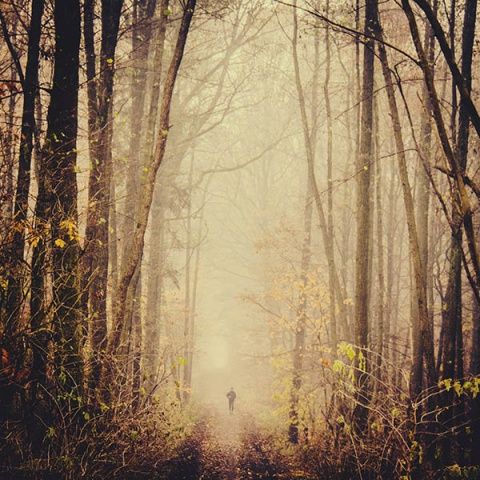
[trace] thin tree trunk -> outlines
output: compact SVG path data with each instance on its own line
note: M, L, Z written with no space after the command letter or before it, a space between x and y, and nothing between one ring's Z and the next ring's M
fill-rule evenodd
M377 214L376 219L376 231L377 253L378 264L377 266L378 274L377 278L378 288L377 311L376 319L377 331L377 343L376 352L378 357L375 363L378 370L377 376L381 376L381 368L383 360L384 348L384 344L386 339L385 330L385 271L384 238L384 234L383 217L384 213L383 206L382 175L381 162L375 163L375 173L376 181L375 185L376 207ZM376 123L377 127L376 144L378 144L378 108L376 108ZM377 156L379 155L378 146L377 149Z
M311 191L310 182L308 184L304 214L304 227L303 234L304 236L302 249L301 272L299 295L295 318L294 344L292 372L292 384L290 398L288 438L291 443L298 444L299 438L299 411L300 392L302 384L305 343L307 312L308 305L307 290L307 279L311 261L312 207Z
M330 97L331 52L330 29L327 25L325 29L325 79L323 88L325 104L325 111L327 123L327 185L328 189L327 212L327 227L328 237L334 239L333 213L333 127ZM336 304L337 303L336 294L340 293L335 287L333 275L329 274L330 310L330 318L331 322L330 331L330 337L334 357L336 354L338 339L338 334ZM319 71L318 59L319 55L318 51L319 47L319 35L316 34L316 58L317 64L314 72ZM326 1L326 15L329 16L330 4L329 0ZM313 114L316 123L318 112L315 110ZM346 317L342 321L346 326ZM335 270L335 265L331 267Z
M453 198L453 207L458 209L461 214L467 244L470 255L471 266L473 273L471 284L475 290L478 299L480 288L480 258L472 219L473 212L469 196L465 186L464 172L460 164L457 153L452 149L445 126L431 68L420 41L416 20L408 0L402 0L402 7L407 17L416 50L432 106L432 111L441 145L450 169L450 173L455 182L457 193ZM424 5L423 1L415 0L427 14L429 20L446 60L449 65L455 82L460 92L461 100L467 114L480 136L480 119L468 92L468 86L451 57L451 52L445 42L445 36L429 5Z
M417 179L416 196L416 218L419 247L424 273L423 279L427 293L426 297L427 305L430 305L429 299L429 295L431 284L430 268L431 262L429 254L429 218L430 196L430 176L431 152L432 133L431 120L431 104L428 92L425 85L422 86L422 98L424 105L421 115L421 135L420 150L422 161L418 162L416 178ZM435 53L434 44L434 38L432 29L427 25L424 38L425 52L431 65L434 65L434 57ZM433 331L433 309L428 308L429 322ZM434 10L437 11L437 0L434 0L433 5ZM422 371L417 374L422 377ZM418 315L418 308L416 312Z
M414 276L414 282L416 301L418 308L418 318L413 318L412 332L414 341L412 347L413 351L411 391L414 398L421 392L423 357L426 361L428 386L436 385L436 377L433 340L429 322L424 267L420 252L413 200L408 174L400 118L393 88L393 79L389 68L387 55L383 41L382 31L378 27L377 34L379 41L379 51L387 92L396 146L398 153L397 158L407 218L411 259ZM416 336L420 331L421 337Z
M363 51L362 110L360 126L360 145L357 163L357 184L356 221L357 225L355 271L355 311L354 336L357 349L357 365L359 369L356 380L358 404L355 413L357 427L361 432L366 421L366 409L370 396L370 387L367 374L370 368L368 360L370 317L369 313L370 297L370 251L371 231L370 227L371 217L371 194L370 190L371 178L371 163L373 159L373 107L374 73L374 43L371 37L366 37ZM365 22L364 29L366 33L375 31L377 16L377 0L367 0L365 10Z
M10 259L13 263L8 279L8 288L5 308L8 316L3 328L4 334L14 343L20 344L19 339L16 335L21 324L20 315L20 308L25 295L24 288L24 282L27 275L24 266L25 233L27 225L28 203L30 192L32 154L34 149L34 136L36 132L35 111L35 103L38 93L38 80L40 41L45 0L33 0L31 7L31 19L29 31L27 61L24 79L20 71L20 77L23 81L23 107L19 151L19 159L13 221L13 239L12 244L13 248ZM7 174L12 176L12 171Z
M157 383L157 377L159 354L158 355L162 312L161 308L163 293L163 264L161 259L164 254L164 227L163 223L165 210L162 204L162 189L160 185L154 195L151 216L150 247L149 264L152 270L159 273L150 273L148 277L147 290L147 315L145 321L145 333L144 372L148 387L149 394L153 394ZM169 4L169 0L160 0L160 19L157 34L153 64L153 78L150 104L144 153L145 158L149 159L148 163L152 162L153 150L153 143L160 93L161 78L165 45L165 37L168 18L165 14Z
M316 133L310 128L307 115L305 97L301 80L297 49L298 22L296 10L294 7L294 17L293 56L297 91L307 160L308 176L308 180L311 184L312 192L318 216L328 267L329 278L333 286L338 309L340 322L343 328L343 336L348 337L347 316L344 301L344 294L341 287L337 270L335 264L333 237L329 235L327 219L324 210L319 191L315 173L315 151L313 142Z
M450 337L452 344L448 340L445 344L445 353L443 365L443 378L454 379L462 379L464 375L463 360L463 340L462 303L461 272L462 258L461 229L459 228L456 234L452 231L451 269L447 291L451 296L447 301L447 308L445 312L445 338ZM472 64L477 6L477 1L468 0L465 5L464 21L462 36L462 64L461 71L469 94L471 93L472 83ZM467 167L470 120L467 106L463 97L460 102L456 153L461 172L465 172ZM459 442L458 459L452 453L453 439L448 439L443 446L443 456L447 462L453 458L462 465L464 461L464 452L469 448L462 428L455 443ZM462 401L455 409L445 408L446 422L445 428L449 428L451 423L455 425L462 425L465 420L465 407ZM453 401L453 392L443 392L446 397L446 405L451 405ZM458 213L454 210L452 214L452 219L458 218ZM461 218L459 218L459 227L461 223Z
M133 73L131 92L132 103L131 110L131 134L129 148L127 171L127 177L122 231L123 243L120 271L124 270L129 257L129 252L132 246L132 238L135 232L136 208L138 198L142 172L140 151L142 136L142 130L141 126L144 118L146 91L145 86L147 78L147 70L144 65L148 62L148 56L152 31L152 19L156 5L156 0L142 0L134 5L132 41ZM119 364L128 366L129 362L127 356L136 356L136 349L134 344L129 345L131 340L135 341L139 340L134 332L136 328L141 330L141 310L137 291L141 289L139 282L141 277L141 261L135 273L135 281L136 287L131 289L125 311L125 321L123 328L121 346L119 350ZM127 368L124 373L128 381ZM134 377L131 381L138 381Z
M87 63L88 87L87 91L89 111L89 147L91 170L90 168L87 219L85 238L85 251L82 267L83 273L84 307L88 313L93 363L89 380L90 391L95 392L99 385L106 342L107 328L108 253L109 237L109 222L111 167L112 116L115 55L121 10L124 0L102 0L102 36L100 58L100 70L98 82L95 76L95 60L93 26L93 2L89 0L85 3L85 42Z
M117 354L121 341L121 332L125 323L124 315L127 302L127 297L133 276L142 258L146 230L153 197L156 175L159 167L163 160L170 126L169 122L171 102L176 79L183 55L190 25L195 8L196 0L188 0L184 8L182 19L172 60L165 80L159 126L159 130L154 158L147 171L138 208L136 229L132 246L126 266L119 279L119 285L114 302L114 315L112 329L107 348L107 353L111 357ZM104 372L106 382L110 383L113 373L111 362Z

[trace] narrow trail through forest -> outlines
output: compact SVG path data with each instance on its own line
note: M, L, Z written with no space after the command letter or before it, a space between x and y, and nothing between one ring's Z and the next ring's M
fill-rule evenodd
M292 476L286 463L280 460L280 455L270 437L264 433L257 423L254 415L247 410L237 408L233 414L229 413L227 404L211 404L204 405L202 417L196 425L191 439L178 466L180 470L175 478L192 480L196 479L221 480L272 479L308 478L304 477Z
M200 453L201 474L199 478L207 478L210 476L227 480L238 480L245 477L242 474L239 459L243 444L243 434L248 424L251 423L252 415L237 409L233 414L229 413L226 401L225 405L215 404L210 404L205 406L205 416L199 427L205 429L201 434L202 441L200 447Z

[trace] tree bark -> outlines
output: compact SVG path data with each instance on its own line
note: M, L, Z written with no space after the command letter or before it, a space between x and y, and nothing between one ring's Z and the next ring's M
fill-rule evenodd
M26 276L24 269L25 230L27 226L28 202L30 191L32 154L34 149L34 136L36 128L35 115L35 103L38 93L38 77L40 42L44 4L44 0L32 0L31 17L28 41L27 61L24 79L22 83L23 91L23 101L22 124L20 139L18 172L14 211L13 248L11 255L13 262L11 273L8 277L8 290L6 304L6 311L12 316L7 321L4 331L6 335L11 334L13 325L19 326L20 307L25 295L23 282Z
M325 111L327 123L327 183L328 189L327 212L327 226L328 238L334 239L333 210L333 124L330 97L331 50L330 27L325 27L325 79L323 88L325 104ZM330 336L333 353L336 357L338 338L337 314L336 310L337 300L336 296L341 293L339 287L335 288L334 271L337 268L333 264L329 269L330 315ZM315 73L321 68L318 64L319 34L316 33L316 64ZM342 321L345 332L347 322L345 308L342 313L344 317ZM326 14L329 15L330 5L329 0L326 1ZM317 120L318 112L315 110L312 115L315 123ZM333 257L333 246L329 246L330 253ZM334 258L329 264L334 263ZM338 299L343 303L343 298Z
M107 354L112 358L117 354L121 340L121 332L125 323L124 314L127 302L127 297L133 276L142 258L146 231L150 209L152 202L156 175L159 167L163 160L170 126L169 122L171 102L176 79L183 55L190 25L195 9L196 0L188 0L185 5L175 48L168 72L165 80L160 117L159 128L155 153L151 163L148 167L137 212L137 221L132 246L128 260L119 280L119 286L114 301L114 315L112 329L107 348ZM107 383L112 379L113 371L113 366L110 362L104 372L105 379Z
M460 211L473 271L471 286L475 289L478 299L480 288L480 258L475 234L473 226L473 211L466 187L464 172L459 162L457 154L452 147L445 126L431 68L420 41L416 20L408 0L402 0L402 7L408 20L412 37L419 58L419 62L430 98L435 124L442 147L450 169L449 173L455 182L458 195L453 198L454 207ZM460 80L457 75L458 67L451 64L451 51L448 58L449 47L444 45L445 36L443 30L439 29L438 21L429 12L428 17L433 29L434 33L451 68L452 74L461 95L461 100L473 125L477 128L476 123L478 116L469 94L467 84L459 72ZM422 8L429 11L430 7L424 5L422 0ZM480 123L479 121L477 133L480 133Z
M56 1L54 12L55 34L55 63L51 96L47 119L48 125L41 156L41 182L37 205L37 223L44 233L51 234L50 238L42 237L39 241L39 254L34 259L34 267L32 279L32 307L39 310L32 310L32 324L47 332L38 331L38 335L35 339L34 356L35 367L39 367L38 382L46 382L38 387L47 392L45 365L46 355L51 349L49 342L53 341L54 360L52 376L57 397L63 416L68 415L73 419L82 399L83 385L83 360L82 356L80 302L78 213L77 209L76 152L79 74L80 22L80 6L78 0ZM52 320L51 337L48 333L49 325L44 323L46 316L44 297L44 277L42 257L49 252L44 250L44 245L51 249L52 273L52 297L51 314L47 317Z
M94 3L90 0L85 3L85 40L87 67L89 119L88 123L89 131L90 176L89 175L87 222L85 236L85 251L82 267L84 277L82 285L84 294L83 307L88 313L92 353L92 366L89 381L90 393L94 396L100 381L104 352L106 348L107 324L107 304L110 189L111 173L111 157L113 90L115 67L115 56L121 11L123 0L102 0L102 33L100 59L100 71L98 80L96 80L93 22L94 14L93 9Z
M340 282L337 270L335 266L334 243L333 236L329 234L328 221L321 199L316 178L315 169L315 151L314 142L316 133L309 125L306 108L305 96L300 74L300 68L298 59L296 33L294 33L293 42L293 56L295 72L295 76L301 119L307 163L308 175L308 180L311 184L313 199L317 210L324 248L328 266L329 283L333 286L334 293L333 297L336 301L339 312L339 317L340 323L343 329L343 337L348 337L347 315L344 300L344 294ZM298 29L297 22L296 11L294 8L294 31Z
M397 158L407 218L410 250L414 275L414 282L418 319L412 318L412 326L414 341L412 348L412 364L410 388L413 398L420 394L422 386L422 367L424 357L427 368L427 376L428 386L436 385L436 377L433 341L429 322L424 267L420 251L412 193L409 181L400 118L394 92L393 81L383 40L383 36L379 27L376 33L380 40L378 44L380 58L382 62L382 69L385 80L396 146L398 153ZM418 331L422 337L416 337Z
M307 189L306 202L304 210L304 222L302 254L300 276L300 284L297 309L295 315L294 347L293 351L292 374L292 385L290 395L288 438L291 443L298 444L299 440L299 425L300 421L299 414L300 391L302 386L305 346L306 328L308 302L307 293L307 279L311 261L312 211L311 183L307 181Z
M355 301L354 336L357 349L357 365L359 369L356 377L358 405L355 412L355 421L360 432L366 419L366 408L370 394L370 387L367 373L369 369L368 361L370 314L369 316L370 294L370 252L371 230L371 194L370 190L371 178L371 163L373 159L373 113L374 79L374 41L370 35L375 31L377 18L377 0L367 0L365 8L364 31L366 35L363 52L363 73L361 102L362 100L362 111L360 125L360 145L357 163L357 191L356 220L357 226L355 268Z

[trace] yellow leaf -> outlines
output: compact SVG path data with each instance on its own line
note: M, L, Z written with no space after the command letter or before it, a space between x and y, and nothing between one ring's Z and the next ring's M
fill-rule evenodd
M61 239L57 239L56 241L55 239L55 245L60 248L64 248L66 244L66 242L65 241Z
M30 237L29 240L30 245L35 248L38 244L40 240L40 237L35 235L35 236Z

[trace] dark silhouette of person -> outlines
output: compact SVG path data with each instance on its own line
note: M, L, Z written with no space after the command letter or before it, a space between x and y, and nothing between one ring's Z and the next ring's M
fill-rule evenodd
M229 401L229 408L230 414L233 414L234 408L234 402L236 398L236 394L233 387L232 386L230 390L226 395Z

